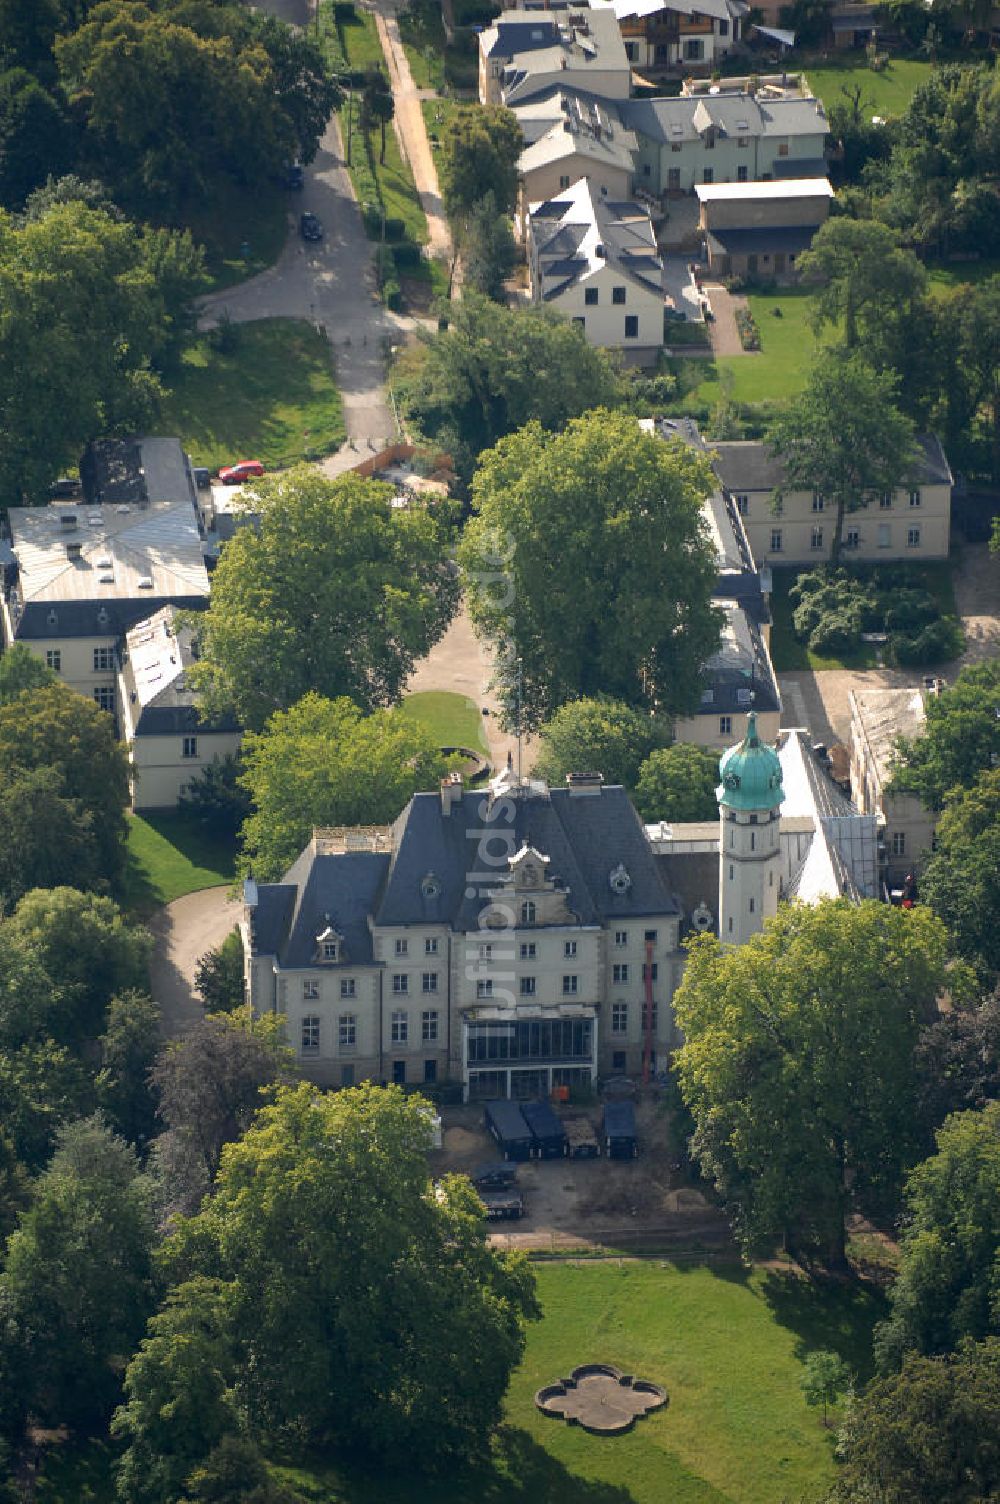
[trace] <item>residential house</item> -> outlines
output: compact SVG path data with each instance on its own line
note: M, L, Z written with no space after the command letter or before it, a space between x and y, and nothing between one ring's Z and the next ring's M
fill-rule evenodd
M790 95L777 98L722 90L716 95L701 94L674 98L633 99L617 106L618 117L639 139L635 176L636 185L654 196L692 193L697 184L765 182L780 178L825 176L824 151L829 125L820 101Z
M925 858L932 849L936 819L917 794L891 789L891 778L897 739L902 736L912 739L922 735L926 726L925 693L936 692L936 683L927 691L915 687L850 690L848 696L850 711L850 762L852 795L859 809L876 817L879 831L880 855L884 882L890 890L901 890L908 875L918 875Z
M663 266L647 209L636 203L612 202L601 197L590 179L583 178L552 199L528 206L527 251L533 301L552 305L579 325L592 345L646 352L659 349L663 342L664 316Z
M113 714L116 709L116 648L126 632L167 604L192 609L207 606L209 583L193 498L184 477L190 472L177 440L144 439L114 446L81 467L90 495L108 499L7 509L7 536L0 549L3 600L0 609L5 644L22 643L46 662L69 684Z
M608 100L627 99L631 88L631 71L615 12L583 9L563 11L506 10L479 36L479 96L481 104L515 106L557 86L571 87Z
M760 441L714 442L715 468L726 494L731 497L740 513L754 557L760 563L805 565L830 558L836 518L822 493L788 489L782 460ZM895 489L865 497L861 508L847 516L844 529L844 550L847 558L869 560L947 558L949 552L952 473L939 440L933 435L920 435L907 480Z
M130 754L132 807L136 810L173 807L192 780L213 762L238 752L242 733L234 718L226 716L203 721L188 675L195 656L192 628L179 625L175 606L165 606L126 632L119 658L117 692L119 730Z
M637 137L622 124L612 104L568 89L559 88L548 92L514 111L527 141L517 164L521 183L518 225L521 236L525 234L528 205L550 200L582 178L590 178L599 197L622 203L632 197Z
M627 57L639 74L651 74L681 68L689 72L712 69L728 54L741 37L741 25L751 9L743 0L592 0L593 9L611 9L618 19Z
M810 247L816 231L827 220L834 193L827 177L796 180L695 185L700 207L700 227L704 235L710 272L715 276L740 276L782 279L794 276L797 258Z
M349 1086L363 1077L407 1083L461 1082L467 1098L545 1096L556 1086L592 1085L598 1074L640 1071L644 1049L653 1070L676 1044L671 1002L680 971L680 909L663 881L646 836L623 788L603 786L599 775L571 775L564 789L518 778L508 767L482 792L464 792L457 774L444 781L440 794L416 794L391 829L319 832L279 884L247 884L243 924L248 994L254 1013L283 1012L300 1066L320 1082Z

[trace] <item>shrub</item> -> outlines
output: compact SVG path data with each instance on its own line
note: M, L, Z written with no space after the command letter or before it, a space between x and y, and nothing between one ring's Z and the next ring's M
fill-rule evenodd
M375 249L374 263L378 285L382 289L388 281L395 279L396 271L396 265L392 250L389 246L379 244Z
M406 227L403 219L396 216L388 216L385 221L385 239L392 241L400 241L404 239L406 234Z
M422 248L410 241L405 240L391 247L391 252L396 268L420 266L422 259Z
M932 621L914 636L895 634L890 638L887 655L891 662L899 666L915 666L949 661L957 657L964 650L965 640L959 622L953 617L943 617Z
M394 311L399 311L402 301L401 285L394 275L386 280L382 288L382 300L386 307Z

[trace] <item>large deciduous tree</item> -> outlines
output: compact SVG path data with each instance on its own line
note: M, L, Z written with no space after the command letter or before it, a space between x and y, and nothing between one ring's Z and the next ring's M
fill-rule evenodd
M539 748L532 772L553 785L561 785L571 772L599 771L607 784L621 784L630 790L635 787L641 766L655 749L664 747L670 736L669 726L649 714L603 696L567 702L539 731Z
M307 844L314 826L384 824L393 821L416 790L436 789L447 765L431 734L420 724L396 710L384 710L365 717L350 699L327 700L310 693L288 711L275 714L260 733L247 735L243 745L244 769L242 780L252 796L254 810L243 826L243 859L259 878L276 881Z
M701 822L713 820L719 815L716 791L719 780L719 756L714 750L691 744L678 743L653 751L641 766L634 794L634 802L642 818L647 821L662 820L668 822Z
M535 419L547 430L559 429L572 417L596 407L616 404L622 384L606 352L588 344L583 332L551 308L534 306L510 309L471 292L448 307L449 328L422 336L418 344L403 356L397 375L399 391L412 426L452 457L463 483L469 482L478 455L508 433Z
M901 738L897 745L897 757L892 776L892 788L918 794L929 809L940 810L949 792L956 787L970 788L984 771L995 765L1000 755L1000 657L964 667L952 685L926 700L926 724L920 735L911 739Z
M783 908L764 931L736 950L707 937L694 939L674 1011L686 1041L676 1057L681 1091L696 1123L693 1151L725 1200L744 1249L771 1247L782 1237L798 1249L817 1250L834 1264L844 1259L846 1215L852 1206L882 1214L895 1208L904 1173L915 1158L917 1073L913 1056L920 1028L930 1017L945 977L946 939L942 925L926 911L905 912L870 900L856 905L845 899Z
M230 1304L225 1324L235 1347L233 1390L251 1436L294 1436L301 1442L362 1455L384 1466L437 1472L482 1454L499 1419L510 1374L523 1353L525 1321L537 1315L530 1269L522 1257L495 1250L485 1241L482 1205L466 1179L449 1175L432 1185L427 1158L431 1135L428 1105L396 1088L363 1087L324 1095L305 1084L282 1090L247 1133L224 1154L214 1193L194 1219L180 1224L167 1249L167 1267L182 1281L210 1273L223 1281ZM131 1449L143 1443L144 1390L129 1374L130 1405L117 1424ZM153 1418L162 1446L171 1446L173 1429L162 1409Z
M892 371L877 371L858 354L828 350L818 355L805 387L773 424L769 436L771 447L783 459L786 487L791 490L810 489L822 494L835 511L831 558L839 562L845 517L863 506L874 493L892 490L906 479L915 454L913 422L897 407L898 379Z
M0 72L0 205L19 210L30 193L46 180L48 175L68 165L70 128L66 115L59 102L31 74L20 68Z
M934 853L929 857L920 884L920 896L943 920L950 931L958 953L974 967L981 980L990 984L1000 977L1000 934L997 922L997 900L1000 893L1000 767L983 774L970 790L956 789L948 798L937 826Z
M963 1342L956 1353L933 1359L910 1355L899 1373L873 1381L848 1413L837 1450L842 1464L829 1504L959 1504L983 1504L1000 1496L1000 1340L992 1338L980 1343Z
M515 206L518 182L517 162L525 143L521 129L514 112L495 106L480 107L474 104L461 106L452 113L442 132L437 168L446 210L451 219L460 220L471 214L487 193L494 194L497 212L511 215Z
M952 1350L963 1337L979 1338L1000 1334L1000 1102L993 1101L983 1109L951 1115L936 1135L937 1152L913 1169L906 1186L905 1207L906 1215L898 1276L892 1288L890 1317L876 1331L876 1352L883 1367L895 1367L908 1350L932 1355Z
M351 475L330 481L314 469L301 467L258 486L253 504L260 517L259 527L242 527L225 547L214 575L210 608L198 620L200 659L190 672L203 694L206 711L232 710L246 727L259 730L274 711L286 709L311 691L331 697L348 696L366 710L393 703L401 693L414 664L441 637L456 605L457 584L445 553L447 537L444 523L426 509L395 510L390 486Z
M156 1286L153 1269L154 1224L149 1191L132 1150L95 1118L63 1128L52 1162L37 1184L32 1203L9 1242L5 1268L0 1278L0 1386L17 1417L50 1426L64 1424L85 1429L106 1423L119 1396L121 1375L154 1306Z
M718 564L702 520L701 505L714 484L707 461L679 442L666 443L640 431L635 418L600 410L575 420L561 434L547 434L538 422L529 424L483 456L473 484L474 512L458 552L476 631L491 642L504 670L498 688L508 724L516 717L519 700L524 724L537 728L567 701L602 693L665 716L687 713L699 702L702 667L719 641L720 615L711 602Z

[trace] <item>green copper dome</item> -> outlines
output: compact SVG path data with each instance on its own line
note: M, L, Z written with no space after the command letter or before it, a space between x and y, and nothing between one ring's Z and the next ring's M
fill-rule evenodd
M729 809L759 811L777 809L783 801L782 772L778 755L773 748L760 740L757 732L755 712L748 713L746 736L742 742L727 751L720 760L719 769L721 782L717 790L719 804Z

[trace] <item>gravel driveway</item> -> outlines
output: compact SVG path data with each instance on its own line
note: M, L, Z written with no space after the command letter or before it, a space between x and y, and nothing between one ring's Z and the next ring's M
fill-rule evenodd
M203 1008L193 989L196 964L205 952L218 946L237 924L241 905L230 897L231 888L227 885L188 894L158 911L148 925L155 939L150 968L152 994L160 1009L162 1034L168 1039L182 1034L203 1016Z

